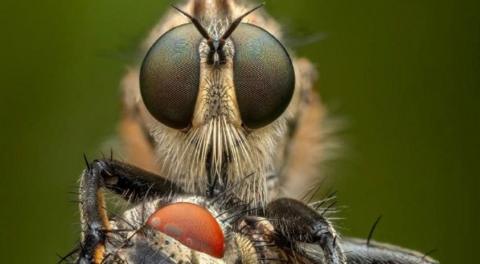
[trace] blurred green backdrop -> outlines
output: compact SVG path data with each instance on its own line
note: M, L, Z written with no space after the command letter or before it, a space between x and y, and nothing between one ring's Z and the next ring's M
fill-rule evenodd
M270 1L266 8L284 25L289 37L286 42L294 45L299 55L309 57L320 71L319 88L323 99L335 114L347 120L348 126L342 134L347 146L346 157L335 163L330 173L335 176L339 202L344 208L340 215L345 218L340 224L344 234L365 237L376 217L381 214L383 219L375 235L376 239L406 246L423 251L438 249L433 255L444 263L474 263L479 234L479 143L480 26L479 1L413 0L368 0L364 1L322 0ZM78 176L83 167L82 152L98 158L100 145L114 134L119 113L119 80L127 64L132 62L139 43L149 29L168 7L171 1L151 0L122 1L114 0L61 1L57 0L29 1L3 0L0 17L1 33L0 155L1 179L0 255L3 263L56 263L57 254L66 253L78 238L78 212L71 192L76 190Z

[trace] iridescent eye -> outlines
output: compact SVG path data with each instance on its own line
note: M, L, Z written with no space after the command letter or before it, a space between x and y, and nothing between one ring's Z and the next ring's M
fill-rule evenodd
M261 28L253 25L241 23L231 36L235 51L234 60L234 83L242 120L245 125L250 128L259 128L269 124L279 117L286 109L292 97L295 84L295 79L293 66L290 58L287 52L280 42L273 36Z
M191 24L185 24L174 28L162 35L149 50L142 64L140 75L140 82L141 94L145 105L148 110L157 120L166 125L177 129L189 127L193 114L199 86L200 60L198 48L200 43L203 38L196 28Z
M207 209L195 204L184 202L180 202L162 207L148 218L147 225L175 239L191 249L205 253L217 258L222 258L224 254L224 237L222 229L217 221Z

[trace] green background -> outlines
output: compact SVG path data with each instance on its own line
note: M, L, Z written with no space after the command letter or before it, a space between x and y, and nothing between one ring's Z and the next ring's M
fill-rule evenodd
M269 0L266 7L284 26L289 36L287 43L293 45L299 55L310 58L320 71L318 87L323 99L335 115L345 120L347 125L341 134L346 146L344 157L332 165L331 175L335 176L342 219L339 223L343 234L365 237L376 217L383 214L383 219L375 234L376 239L410 247L424 252L437 248L433 256L445 263L475 263L479 236L479 138L480 30L478 1L410 0L365 0L277 1ZM53 0L33 1L3 0L0 9L0 86L0 155L1 181L0 254L2 263L55 263L57 254L65 254L78 239L78 212L74 202L78 177L83 167L82 152L98 158L100 146L114 134L120 110L118 84L127 64L134 60L139 43L149 29L168 7L169 1L151 0L99 0L67 1Z

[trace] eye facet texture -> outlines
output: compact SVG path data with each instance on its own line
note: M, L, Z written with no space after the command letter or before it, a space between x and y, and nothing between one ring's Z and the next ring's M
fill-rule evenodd
M160 122L170 127L179 129L188 127L192 118L199 87L200 59L198 50L202 37L196 28L191 24L185 24L174 28L162 35L149 50L142 64L140 75L140 82L141 94L146 107L151 114Z
M256 26L250 24L242 23L238 27L233 33L231 37L235 49L234 62L234 81L237 99L243 123L249 128L259 128L267 125L279 117L286 109L292 97L295 84L295 78L293 66L290 58L286 50L276 38L266 31Z
M182 202L171 204L161 208L148 218L147 225L175 239L186 246L194 250L202 252L217 258L222 258L224 254L224 237L223 232L219 224L209 211L205 208L192 203Z

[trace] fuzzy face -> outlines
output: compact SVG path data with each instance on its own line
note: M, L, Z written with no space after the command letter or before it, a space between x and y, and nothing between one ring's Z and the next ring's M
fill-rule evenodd
M266 174L274 171L274 153L285 134L285 116L280 118L264 128L252 130L243 125L236 96L235 86L233 78L233 59L234 49L231 41L227 41L224 48L226 59L225 64L216 67L206 63L209 50L205 40L199 44L200 64L198 93L191 123L186 129L173 129L157 122L151 123L150 132L156 143L156 153L162 162L162 174L179 183L187 190L191 192L201 193L215 179L224 186L229 180L234 184L249 175L253 174L245 184L239 195L247 200L262 201L266 200ZM213 29L212 34L223 31L215 26L209 26Z
M167 71L163 61L156 71L148 70L148 76L155 75L155 80L169 78L177 78L179 82L199 84L180 91L169 92L170 79L164 81L165 85L152 92L144 92L144 86L136 84L133 78L145 79L146 74L133 69L125 80L125 107L128 120L133 120L146 135L148 153L142 150L142 157L138 156L139 144L127 146L127 152L135 152L135 157L128 157L132 162L174 181L190 192L200 194L215 181L221 184L244 182L237 195L244 200L264 203L283 190L286 181L282 176L286 171L285 165L289 157L285 156L295 131L300 112L310 94L314 72L306 61L291 58L281 43L281 34L277 24L261 10L257 10L244 18L242 22L230 37L226 39L222 51L225 57L225 63L212 65L208 63L211 50L207 39L201 38L199 33L183 30L193 35L185 41L193 46L194 54L188 56L195 60L195 67L185 69L183 61L167 66L178 67L177 71ZM180 8L198 19L213 40L219 40L235 19L252 9L234 1L190 1ZM188 26L191 20L175 10L170 12L152 32L144 46L151 49L147 56L154 54L155 46L162 44L162 38L180 28ZM189 93L193 94L177 103L183 107L178 111L173 110L175 116L169 119L157 108L177 100L171 96L176 92L183 96ZM168 94L165 101L151 99L162 92ZM308 163L319 155L315 154L305 159ZM291 82L291 91L283 91L285 86ZM309 178L313 173L305 173L301 178ZM311 125L316 128L322 116ZM312 152L318 150L311 141ZM133 139L126 139L126 145ZM309 168L314 164L309 164L304 168ZM321 129L314 128L315 133ZM178 115L181 121L177 122Z

